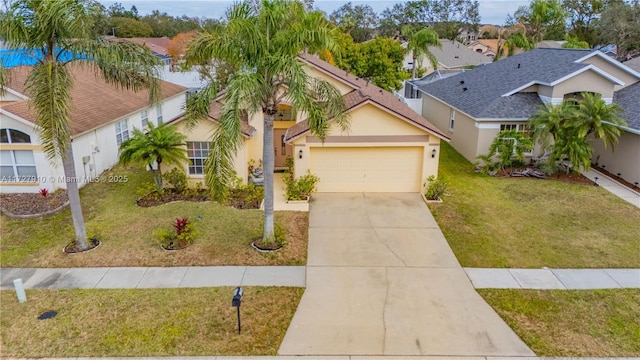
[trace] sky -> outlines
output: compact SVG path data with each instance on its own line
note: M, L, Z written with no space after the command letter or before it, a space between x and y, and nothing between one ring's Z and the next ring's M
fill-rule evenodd
M172 16L180 16L185 14L191 17L197 17L218 18L223 16L225 9L234 2L231 0L112 0L101 0L99 1L107 7L115 2L119 2L128 10L134 4L141 15L145 15L149 13L153 10L158 10L166 13ZM508 14L512 14L519 6L528 4L529 0L479 0L480 8L481 24L487 23L499 25L503 25ZM369 4L378 14L388 7L392 7L395 3L406 2L404 1L382 0L370 0L366 1L351 1L353 5L362 4ZM314 0L315 7L328 13L332 12L348 1L328 0Z

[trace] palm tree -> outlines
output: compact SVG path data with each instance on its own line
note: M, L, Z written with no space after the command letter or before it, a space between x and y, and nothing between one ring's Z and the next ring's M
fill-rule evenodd
M593 148L589 143L590 136L602 140L605 147L609 145L614 146L621 132L618 126L626 125L625 121L620 118L620 108L615 104L606 104L599 94L581 93L581 99L575 104L566 101L559 105L548 105L542 108L533 116L529 120L529 126L532 131L532 138L541 144L546 149L550 147L552 154L549 159L551 162L560 161L566 158L573 166L574 171L578 171L580 168L589 169Z
M159 97L159 82L155 78L158 61L149 50L133 43L106 42L93 36L94 15L102 5L93 0L17 0L12 3L0 19L0 32L4 37L6 49L29 51L37 61L26 80L25 93L30 96L29 106L36 113L36 121L44 148L51 161L62 160L75 234L75 245L78 250L89 249L79 196L73 155L70 112L72 103L70 92L74 82L69 69L74 64L91 68L108 82L133 91L149 88L150 102L156 102ZM0 85L5 86L7 70L0 65ZM59 55L63 52L73 54L70 59L61 60Z
M120 152L119 159L121 163L125 165L131 162L141 162L154 170L154 180L158 188L162 190L162 174L161 165L164 163L178 165L188 160L184 146L185 144L186 136L178 132L175 126L167 124L162 124L156 127L150 122L148 123L149 131L146 133L138 129L133 129L133 136L120 145Z
M426 28L416 31L414 27L410 25L406 25L401 28L401 33L407 40L407 46L406 51L411 54L413 62L411 80L414 80L416 75L416 65L418 61L422 62L423 57L427 58L436 70L438 66L438 62L435 56L429 51L429 46L436 46L441 48L442 46L439 40L438 33L431 29Z
M192 42L187 51L187 61L192 64L221 62L234 64L236 69L229 79L225 90L219 125L212 137L211 149L205 168L207 185L218 199L223 194L233 176L233 156L243 142L241 134L241 114L262 112L264 124L263 141L264 191L264 228L263 241L268 243L274 240L273 209L273 176L274 168L273 135L274 117L280 104L286 101L298 111L306 114L312 134L324 139L329 129L328 120L333 119L345 131L348 127L348 119L345 113L346 106L340 92L328 82L308 75L298 57L301 52L318 53L329 50L335 53L337 29L332 28L320 12L306 12L303 2L292 0L263 0L256 8L243 3L234 4L228 11L226 23L213 33L203 32ZM188 125L207 116L211 100L217 95L218 85L214 82L187 101L186 119Z
M548 149L554 139L554 136L558 133L558 129L562 126L564 121L571 116L570 113L573 109L565 102L558 105L546 104L540 107L536 113L529 119L528 126L531 131L531 136L533 141L542 145L543 149Z
M621 131L618 126L626 126L627 124L620 116L621 108L616 104L606 104L602 99L600 94L586 93L581 94L582 99L578 101L578 106L572 126L575 126L579 129L578 136L585 137L592 135L597 139L602 139L605 148L609 145L613 147L618 141Z

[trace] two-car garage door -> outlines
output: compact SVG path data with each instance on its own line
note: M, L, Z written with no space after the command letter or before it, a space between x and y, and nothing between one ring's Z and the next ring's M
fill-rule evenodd
M321 179L318 185L318 192L419 192L421 188L421 179L423 159L423 147L312 147L310 154L310 171Z

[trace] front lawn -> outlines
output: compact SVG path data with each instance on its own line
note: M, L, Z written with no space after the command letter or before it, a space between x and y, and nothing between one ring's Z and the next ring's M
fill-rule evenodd
M264 214L259 210L238 210L212 202L176 202L149 208L141 208L136 205L136 190L142 183L152 181L151 175L138 167L117 167L104 176L127 177L128 182L112 183L92 183L81 189L81 200L89 234L97 229L102 243L98 248L88 253L68 255L62 253L62 248L73 239L72 220L68 209L60 214L46 219L16 220L0 217L0 263L2 267L91 267L114 266L172 266L213 265L304 265L306 261L308 230L308 214L300 212L276 212L276 220L288 229L287 244L283 249L268 255L260 254L249 245L259 231ZM185 249L172 252L163 251L153 233L159 227L170 227L177 217L187 217L196 224L196 229L199 233L193 245ZM203 220L196 220L199 215Z
M478 291L485 299L538 356L561 357L625 357L640 356L640 290L636 289L581 291L555 290L551 291L480 289Z
M75 357L173 356L234 355L275 355L288 327L304 290L300 288L280 288L244 287L244 296L241 308L242 332L238 335L236 309L230 306L234 288L159 289L107 290L27 290L28 302L18 304L13 291L1 291L0 356L6 358ZM45 320L37 320L39 315L48 310L57 310L57 317Z
M430 204L430 209L458 259L464 267L551 268L640 268L640 209L630 204L599 187L525 178L499 178L480 175L473 172L473 166L448 144L442 143L441 148L439 175L445 177L449 183L450 196L444 196L444 204Z

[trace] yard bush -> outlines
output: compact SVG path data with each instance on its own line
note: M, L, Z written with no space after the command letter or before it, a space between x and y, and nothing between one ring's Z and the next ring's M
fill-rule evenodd
M188 183L187 177L185 173L181 169L177 168L173 168L172 170L164 174L163 173L163 178L179 193L183 193L187 189Z
M306 175L302 176L297 179L293 179L293 176L289 176L283 177L286 185L286 194L287 200L304 200L308 199L311 194L316 191L316 185L320 179L316 176L308 172Z
M428 200L440 200L445 193L447 189L448 184L442 175L437 178L432 175L427 179L427 183L425 185L427 188L425 196Z

